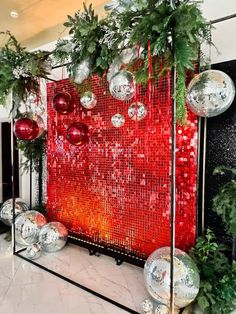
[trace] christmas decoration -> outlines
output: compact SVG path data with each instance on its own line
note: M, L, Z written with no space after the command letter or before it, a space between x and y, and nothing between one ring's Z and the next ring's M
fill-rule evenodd
M70 94L66 92L60 92L55 95L53 99L53 106L56 111L60 114L64 115L72 113L75 107L74 102L73 102Z
M153 252L148 258L145 264L144 271L144 278L146 287L151 296L156 300L166 305L170 304L170 247L163 247ZM200 279L198 270L195 264L189 256L184 252L178 249L175 249L174 260L174 283L175 305L176 308L182 308L190 304L196 297L199 291Z
M32 140L36 139L39 135L39 127L36 121L32 119L25 117L26 118L21 118L16 121L14 125L14 132L16 137L21 140Z
M39 233L40 229L46 224L46 220L44 216L40 213L36 211L32 210L21 214L17 216L16 220L15 221L15 233L16 241L18 244L25 245L29 245L37 242L38 241Z
M135 89L135 81L133 76L131 72L125 71L120 71L113 76L109 84L109 88L111 95L115 98L119 100L125 101L129 100L134 97Z
M95 94L90 91L86 91L88 92L83 93L80 98L80 102L82 106L86 109L92 109L96 106L97 102L97 100Z
M118 113L114 115L113 115L111 119L111 122L114 127L118 128L123 126L125 122L125 119L123 115Z
M65 227L62 223L58 222L51 222L47 224L40 230L39 238L39 242L43 250L47 252L55 252L62 249L65 245L67 241L68 233L67 229Z
M228 75L221 71L217 70L209 70L201 73L193 78L188 87L187 96L187 100L190 110L199 116L204 117L213 117L223 113L229 108L233 101L235 96L235 88L234 84L232 80Z
M76 122L72 124L71 124L67 130L67 138L68 140L72 145L79 146L83 145L88 142L88 128L86 124L80 122Z
M128 114L131 119L135 121L139 121L145 118L147 114L147 110L145 105L143 103L139 102L131 104L128 110Z
M10 226L12 225L13 217L13 201L11 198L3 203L0 209L0 219L5 225ZM29 207L27 203L25 202L20 198L16 198L15 201L15 216L16 216L24 212L29 210Z
M25 255L27 258L33 260L39 258L41 254L41 248L40 244L36 243L29 245L26 250Z
M141 309L143 314L151 314L153 313L154 305L152 300L150 299L144 299L146 300L142 301L141 305Z

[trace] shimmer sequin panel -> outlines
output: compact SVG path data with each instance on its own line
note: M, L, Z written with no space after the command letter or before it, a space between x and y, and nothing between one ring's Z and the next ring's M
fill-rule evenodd
M124 102L114 99L109 93L107 83L95 76L91 82L92 90L97 98L97 104L91 111L81 107L79 93L73 84L68 80L62 80L56 83L49 83L47 87L48 97L47 180L47 207L49 219L63 222L74 236L128 252L141 257L145 257L157 248L170 244L170 221L171 149L171 80L170 76L162 78L155 84L150 98L146 88L140 87L137 91L137 100L146 105L147 114L145 118L139 121L132 120L127 113L132 101ZM187 249L193 245L195 237L196 222L197 122L196 117L190 114L186 127L178 127L177 134L177 199L176 244L178 248ZM66 137L68 127L75 122L81 122L87 125L89 130L89 142L79 147L70 144ZM60 115L53 108L52 104L54 95L62 91L70 93L76 106L75 111L67 115ZM116 114L123 114L125 122L119 129L113 126L111 119Z

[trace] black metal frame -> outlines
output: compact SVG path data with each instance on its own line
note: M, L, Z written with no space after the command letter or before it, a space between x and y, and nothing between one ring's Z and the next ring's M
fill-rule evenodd
M175 119L176 105L175 99L172 102L172 139L171 150L172 154L171 161L172 159L171 180L171 274L170 291L171 297L170 301L171 305L171 314L174 314L174 261L175 239L175 194L176 190L175 173L176 135L176 123ZM89 293L122 309L130 313L137 314L139 313L103 295L76 282L33 261L28 259L20 254L26 249L23 249L16 251L15 230L14 226L15 220L15 206L14 183L15 178L14 175L14 169L15 165L14 154L12 154L12 187L13 209L13 226L12 230L13 248L13 254L42 269ZM95 245L89 241L79 240L71 235L69 238L69 242L77 244L88 249L91 255L95 255L99 256L100 252L115 258L117 265L120 265L124 260L138 266L143 267L145 260L136 258L136 262L134 262L134 257L132 256L113 249L108 249L100 245ZM198 214L201 213L197 223L198 233L201 234L204 228L204 173L205 162L204 157L206 146L206 133L207 129L206 118L204 122L203 132L201 131L201 135L202 140L198 148L198 160L201 164L198 169L198 174L203 173L202 177L198 182L198 187L201 192L198 195L200 200ZM222 18L211 21L210 24L214 24L234 18L236 18L236 13ZM174 88L176 79L176 72L174 68L172 78L172 89ZM13 127L13 119L12 121L12 153L13 151L14 140ZM199 131L202 130L202 119L199 119ZM30 183L30 200L32 200L32 183ZM56 66L53 68L59 68L67 64ZM203 158L201 161L201 156L203 153ZM120 259L121 254L123 258ZM56 81L52 79L51 81Z

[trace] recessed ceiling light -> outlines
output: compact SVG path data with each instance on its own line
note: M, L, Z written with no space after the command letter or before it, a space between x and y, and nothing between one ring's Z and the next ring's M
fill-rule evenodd
M19 16L18 12L14 11L11 11L10 14L11 17L15 19L19 17Z

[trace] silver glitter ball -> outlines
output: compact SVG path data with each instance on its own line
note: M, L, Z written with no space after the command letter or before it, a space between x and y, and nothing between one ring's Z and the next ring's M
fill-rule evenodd
M166 305L162 304L158 304L156 308L155 309L154 314L169 314L169 309Z
M131 72L125 71L121 71L117 73L112 77L112 78L109 85L109 89L112 96L118 100L126 101L132 99L135 93L135 81L133 76Z
M74 77L74 82L78 84L82 84L84 80L85 80L89 77L90 73L90 64L89 60L84 60L79 64L75 70Z
M10 226L12 225L13 217L13 201L11 198L3 203L0 209L0 219L5 225ZM29 210L29 205L22 200L23 199L17 198L15 200L15 216L16 216L24 212Z
M64 225L62 223L58 222L51 222L47 224L41 229L39 236L39 242L43 250L47 252L55 252L62 249L66 244L68 235L68 231Z
M15 223L15 233L16 241L18 244L25 245L29 245L38 242L39 234L40 230L46 223L46 218L40 213L36 211L32 210L21 214L16 218Z
M139 121L145 118L147 114L147 110L145 105L143 103L139 102L131 104L128 110L128 114L131 119L135 121Z
M118 128L123 126L125 122L125 119L123 115L118 113L114 115L113 115L111 119L111 122L114 127Z
M86 109L92 109L96 106L97 102L97 100L95 94L90 91L86 91L85 94L84 92L80 98L80 102L82 106Z
M33 244L27 247L26 251L25 252L25 257L27 257L29 259L33 260L39 258L41 254L41 248L40 244L36 243Z
M140 307L141 305L141 310L143 314L152 314L153 312L154 305L152 300L148 298L142 301Z
M149 293L154 299L163 304L169 306L170 304L170 271L171 267L170 260L170 247L165 247L156 250L149 256L145 264L144 271L144 279L146 287ZM196 297L199 291L200 279L199 273L197 267L191 258L184 252L178 249L175 249L174 262L174 283L175 305L176 309L185 307L191 303Z
M235 88L234 84L232 80L228 75L221 71L217 70L209 70L201 73L193 78L188 87L187 94L187 102L190 110L199 116L204 117L213 117L221 114L227 110L233 102L235 95Z

